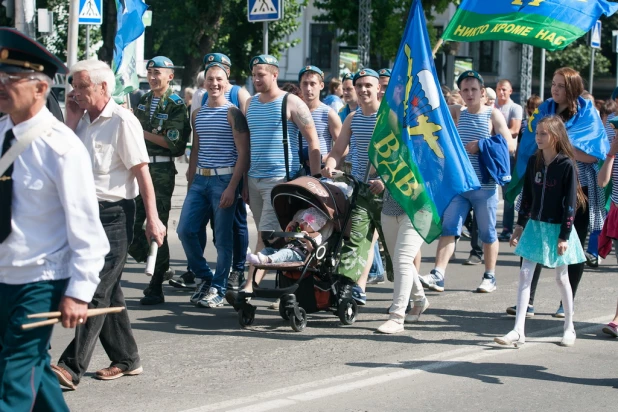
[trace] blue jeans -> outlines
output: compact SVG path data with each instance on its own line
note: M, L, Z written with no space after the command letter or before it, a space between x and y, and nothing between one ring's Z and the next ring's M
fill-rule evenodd
M265 247L260 253L264 255L269 257L272 263L293 262L300 262L304 261L303 257L297 252L293 250L288 248L276 249L269 247Z
M236 191L234 204L226 208L218 208L222 194L228 186L232 176L232 174L224 175L207 176L196 175L187 194L182 210L177 231L190 267L197 277L202 278L218 291L221 296L225 295L227 284L228 274L231 266L233 249L233 231L232 231L238 191ZM210 269L204 257L204 250L200 240L200 232L210 219L214 219L215 225L214 229L215 245L217 252L217 264L214 274Z
M379 248L379 243L377 240L374 246L374 257L372 265L369 273L369 277L372 278L380 275L384 275L384 271L385 272Z
M463 224L471 207L472 207L478 227L480 240L488 245L497 241L496 224L496 219L498 200L497 189L488 190L482 189L465 192L454 197L443 213L442 236L460 236Z

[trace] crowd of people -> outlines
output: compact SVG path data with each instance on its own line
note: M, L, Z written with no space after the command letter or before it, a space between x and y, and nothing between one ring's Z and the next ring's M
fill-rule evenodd
M58 384L75 391L100 340L111 364L95 373L96 379L109 380L142 373L143 369L127 312L89 318L87 308L125 307L121 278L128 254L140 263L146 261L152 241L159 246L153 274L140 302L143 306L165 304L164 283L194 291L188 300L202 308L216 308L252 293L252 286L264 278L264 270L254 271L252 265L303 260L310 249L329 238L333 227L319 209L301 209L285 230L302 231L313 240L292 242L279 250L264 244L261 233L283 230L270 200L273 187L306 174L331 179L337 170L345 170L361 183L351 212L351 230L340 251L338 273L344 281L341 289L361 306L367 303L366 284L394 281L393 296L387 319L376 331L390 335L404 330L404 324L418 322L430 304L423 290L445 291L446 269L460 237L469 234L472 248L466 264L485 264L476 293L491 293L497 289L497 263L500 241L509 241L522 260L516 305L505 309L516 318L514 329L494 342L516 347L525 343L524 320L534 315L534 293L542 267L555 268L562 299L555 316L564 318L563 346L572 346L576 339L573 321L574 298L586 264L595 265L609 254L618 236L618 184L612 186L608 214L603 189L618 176L614 161L618 147L613 128L618 88L609 100L595 103L585 92L580 74L569 67L554 72L550 98L543 103L536 95L527 100L525 110L510 98L513 89L509 80L499 80L495 91L487 87L481 74L470 70L459 75L456 91L441 88L469 161L482 186L454 197L444 213L433 270L420 276L420 249L424 241L369 163L368 150L380 105L390 81L391 70L365 68L329 82L327 99L321 101L326 74L311 64L299 71L297 84L278 85L279 63L272 55L258 55L249 62L256 95L230 83L231 60L222 53L207 53L195 90L186 91L187 102L170 89L176 67L168 57L156 56L147 62L149 90L130 111L113 100L115 76L106 62L80 61L69 69L39 44L12 29L0 28L0 98L2 149L0 189L0 382L3 388L0 410L66 408ZM166 233L175 181L175 159L184 155L188 143L192 141L187 178L189 186L177 230L187 261L187 271L177 277L172 269ZM47 353L52 326L21 330L29 314L58 310L64 327L76 328L75 338L54 365ZM66 72L73 89L68 95L65 120L61 123L46 107L54 74ZM209 223L217 256L212 269L204 256ZM501 234L496 231L499 185L506 194ZM249 248L247 208L252 212L258 234L256 244ZM602 331L618 338L618 312ZM490 156L496 166L489 171L482 157ZM7 49L6 44L20 44L20 50Z

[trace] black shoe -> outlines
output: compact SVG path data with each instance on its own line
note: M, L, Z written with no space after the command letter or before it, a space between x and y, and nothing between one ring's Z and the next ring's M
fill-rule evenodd
M513 233L507 230L503 230L501 234L498 236L498 240L501 242L509 242L512 234Z
M150 294L141 299L140 302L141 305L155 305L164 303L165 301L163 293L159 293L161 294Z
M244 281L244 272L240 271L231 271L228 278L228 281L227 288L233 291L237 291L239 290L241 285Z
M169 285L178 288L188 289L192 289L196 287L195 276L194 272L188 271L177 277L169 280Z

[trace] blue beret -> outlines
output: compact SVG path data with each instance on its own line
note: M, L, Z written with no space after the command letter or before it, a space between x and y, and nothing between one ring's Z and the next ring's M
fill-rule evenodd
M148 62L146 66L147 69L154 68L161 68L172 69L177 68L170 59L164 56L157 56L148 61Z
M380 77L391 77L391 69L383 68L385 69L380 69L379 72L378 71Z
M252 69L254 65L262 64L266 64L274 66L278 68L279 67L279 63L277 59L273 56L269 55L259 55L252 58L250 64L250 69Z
M368 68L359 70L355 75L354 73L353 82L354 86L359 78L366 77L373 77L377 79L379 79L379 77L378 73L374 70Z
M204 65L207 66L212 63L220 63L229 67L231 67L231 61L227 55L220 53L209 53L204 56L203 61Z
M611 98L612 100L616 100L614 99L618 98L618 87L616 87L612 93Z
M210 68L214 67L218 67L222 69L226 74L226 75L229 79L230 73L230 67L224 64L218 62L214 62L214 63L207 64L205 68L205 72L207 72Z
M37 72L42 73L53 79L56 73L65 74L69 71L62 61L48 51L44 46L14 29L6 27L0 27L0 71L7 72Z
M343 82L347 80L349 80L353 81L354 75L354 73L350 72L351 73L347 73L343 76L342 81Z
M458 88L461 88L460 84L464 79L469 78L475 78L480 82L481 86L485 87L484 86L484 81L481 75L477 72L473 70L467 70L460 75L457 80L457 84Z
M299 82L300 82L303 75L307 72L313 72L319 75L323 82L324 78L324 74L323 71L316 66L310 65L309 65L300 70L298 78Z

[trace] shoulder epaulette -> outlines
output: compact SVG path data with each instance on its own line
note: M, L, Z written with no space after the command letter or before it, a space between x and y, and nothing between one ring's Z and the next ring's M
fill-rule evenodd
M172 93L169 97L174 103L178 105L183 104L184 104L184 100L181 97L174 93Z

